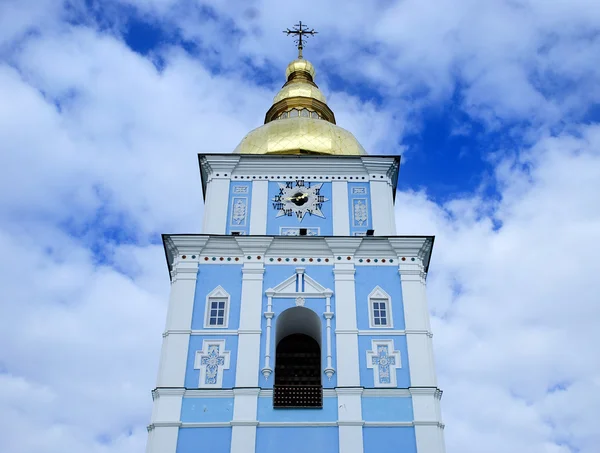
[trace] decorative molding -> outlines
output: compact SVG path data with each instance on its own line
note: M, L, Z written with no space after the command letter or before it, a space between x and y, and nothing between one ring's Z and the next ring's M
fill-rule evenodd
M367 362L367 368L373 369L375 387L397 387L397 381L396 370L401 367L401 361L400 352L394 349L394 343L393 339L386 340L376 339L371 340L372 350L366 352Z
M233 238L244 255L264 255L273 240L273 237L263 236L262 237L256 236L249 236L245 237L233 236L232 240Z
M152 390L152 394L153 400L161 397L168 396L176 396L174 397L184 396L185 392L185 388L172 388L158 387Z
M383 422L371 421L365 421L364 423L364 427L410 427L414 426L414 422L404 422L396 421L398 422L388 421Z
M260 392L260 388L258 387L254 387L256 388L234 388L233 391L234 395L245 395L258 396Z
M173 427L178 428L183 426L184 424L180 422L154 422L147 426L147 431L151 431L157 428L166 428Z
M366 264L373 256L372 262L375 263L375 259L388 262L392 259L400 265L416 263L421 259L423 268L422 272L426 275L433 238L428 236L418 237L405 237L401 236L387 237L380 236L364 237L323 237L257 236L164 235L163 240L167 254L167 261L171 271L181 261L196 262L186 257L196 256L200 263L209 264L233 263L235 259L263 263L266 256L270 263L280 262L288 264L297 259L312 257L313 261L334 264L351 264L355 261Z
M234 389L185 389L184 398L234 398Z
M274 317L274 313L272 310L272 294L267 291L268 300L267 303L267 309L264 313L265 318L267 319L266 324L265 354L265 359L264 366L261 370L261 372L267 382L273 371L270 360L271 360L271 340L272 318Z
M369 389L364 389L363 393L363 397L372 397L383 398L387 397L391 398L406 397L410 397L412 396L409 389L401 388L371 388Z
M337 395L362 395L365 389L362 387L339 387L335 389Z
M225 344L226 340L213 340L205 339L203 342L203 350L196 351L194 365L194 369L200 369L199 388L222 388L224 371L230 368L230 351L225 351Z
M263 422L256 420L238 420L240 421L222 422L157 422L148 426L149 430L159 427L201 428L218 427L245 426L272 427L292 427L296 426L311 427L361 426L370 427L403 427L426 426L432 426L444 429L445 425L441 422L431 421L361 421L314 421L300 422L296 421L284 422Z
M258 427L275 427L298 426L302 426L307 427L311 426L318 427L328 427L326 426L332 427L339 426L338 421L334 421L310 422L312 421L304 422L300 421L292 422L260 422L259 420Z

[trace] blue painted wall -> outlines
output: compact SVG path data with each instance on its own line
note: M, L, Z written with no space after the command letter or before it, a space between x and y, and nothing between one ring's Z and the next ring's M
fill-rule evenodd
M365 235L366 231L372 228L371 197L370 199L370 184L365 182L366 183L348 183L349 222L351 236L360 235ZM366 205L367 217L366 221L363 221L356 216L356 203L363 203Z
M279 453L283 452L288 453L335 453L339 451L338 427L258 427L257 431L256 452L265 453Z
M397 265L388 265L374 266L371 265L367 266L356 266L355 280L356 288L357 316L358 329L369 329L369 308L368 297L375 287L379 286L390 295L392 304L393 330L401 330L405 329L404 312L402 298L401 281ZM387 328L381 328L382 331Z
M270 397L259 397L258 402L258 419L262 422L326 422L328 421L333 422L338 420L338 414L337 397L323 397L323 409L310 409L306 408L296 409L273 409L273 399Z
M239 324L242 278L242 264L212 264L206 265L200 264L197 278L191 329L196 330L204 329L204 321L206 305L206 296L218 286L222 286L230 295L230 304L228 329L237 329Z
M221 453L229 453L231 441L231 427L215 428L180 428L179 431L176 453L196 453L200 452Z
M413 427L363 427L363 433L364 453L416 453L416 439Z
M396 369L397 383L397 388L406 388L410 387L409 365L406 341L405 335L380 335L366 336L360 335L358 339L359 347L359 360L361 385L366 388L374 388L374 376L372 368L367 368L367 351L372 351L372 339L394 339L394 348L400 352L401 364L402 368Z
M322 210L325 218L307 215L300 222L294 214L292 217L286 216L276 217L278 211L274 209L272 205L274 197L279 194L279 183L276 181L270 181L268 191L268 208L267 231L267 235L280 235L280 227L291 227L295 228L304 227L317 227L320 229L319 234L323 236L333 235L332 206L332 198L331 183L323 183L320 194L326 197L329 201L324 202ZM282 179L281 183L286 182Z
M389 421L413 421L412 397L362 397L362 408L363 420L368 421L382 422Z
M187 363L185 379L185 388L199 388L200 369L194 369L194 362L196 351L203 349L203 339L213 340L217 339L221 340L225 340L225 350L230 352L230 368L224 371L222 388L233 388L235 385L235 372L237 360L237 353L238 337L235 335L211 336L193 335L190 338Z
M334 283L333 266L325 266L305 265L306 263L299 262L292 265L265 265L264 289L273 288L294 274L296 267L305 267L305 274L313 279L326 288L333 289ZM274 298L272 308L275 315L272 321L271 342L271 367L275 370L276 331L277 317L285 310L296 306L295 300ZM306 299L305 307L315 311L321 321L321 338L322 350L321 354L322 370L326 369L326 319L321 315L325 310L325 299ZM332 366L336 369L335 324L335 315L331 322L332 330ZM330 381L323 372L322 377L322 384L324 388L335 388L337 381L335 373ZM259 379L259 385L263 388L273 388L274 372L267 381L261 373ZM266 337L263 333L261 337L261 349L259 369L263 369ZM263 295L263 312L267 309L267 297ZM331 299L331 309L335 312L335 294ZM262 325L262 331L266 332L266 320L263 316Z
M182 399L181 422L230 422L233 418L234 398L199 398L187 397Z
M251 205L252 185L250 181L244 182L232 181L230 184L229 200L228 205L226 233L229 234L233 231L239 231L245 235L249 235L249 229L251 210ZM235 204L238 200L242 203L245 208L245 215L241 218L234 218L233 211Z

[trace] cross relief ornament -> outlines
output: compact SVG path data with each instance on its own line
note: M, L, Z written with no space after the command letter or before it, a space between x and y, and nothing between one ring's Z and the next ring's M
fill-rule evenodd
M224 371L230 368L230 351L225 351L225 340L203 340L203 349L200 351L196 351L194 369L200 369L199 388L222 388Z
M374 387L396 387L397 383L396 370L401 367L400 352L394 349L394 345L393 340L372 340L372 350L367 352L367 368L372 368L374 375Z

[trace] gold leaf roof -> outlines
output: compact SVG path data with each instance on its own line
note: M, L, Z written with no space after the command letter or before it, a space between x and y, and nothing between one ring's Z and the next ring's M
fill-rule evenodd
M282 88L274 98L273 103L274 104L284 99L298 96L302 97L306 97L316 99L326 104L326 99L318 87L315 86L308 83L299 82L287 85Z
M312 153L331 155L362 155L367 153L351 133L335 124L335 116L326 103L326 99L313 80L316 73L314 67L309 61L299 58L288 65L286 72L287 81L273 100L273 104L266 115L264 125L248 133L233 152L241 154L289 154Z
M296 117L272 121L250 132L235 149L233 153L248 154L290 154L313 153L333 155L365 155L365 150L350 132L336 125L322 119Z

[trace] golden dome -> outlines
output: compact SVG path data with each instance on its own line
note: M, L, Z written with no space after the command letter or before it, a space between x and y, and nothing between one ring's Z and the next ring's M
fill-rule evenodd
M299 82L298 83L294 83L284 86L274 98L273 103L274 104L284 99L295 97L304 97L316 99L323 103L326 103L326 99L318 87L309 83Z
M291 62L286 69L286 82L273 100L273 104L265 116L265 124L247 134L233 152L243 154L289 154L312 153L331 155L365 155L364 149L351 133L336 125L334 114L327 105L325 97L314 82L315 68L309 61L300 58Z
M316 72L313 65L307 60L301 58L291 62L286 69L286 79L289 79L290 75L294 73L303 71L309 73L312 79L314 79Z
M332 155L365 155L365 150L350 132L330 122L320 119L301 117L295 117L272 121L251 131L241 142L234 151L234 153L245 154L290 154L313 153Z

